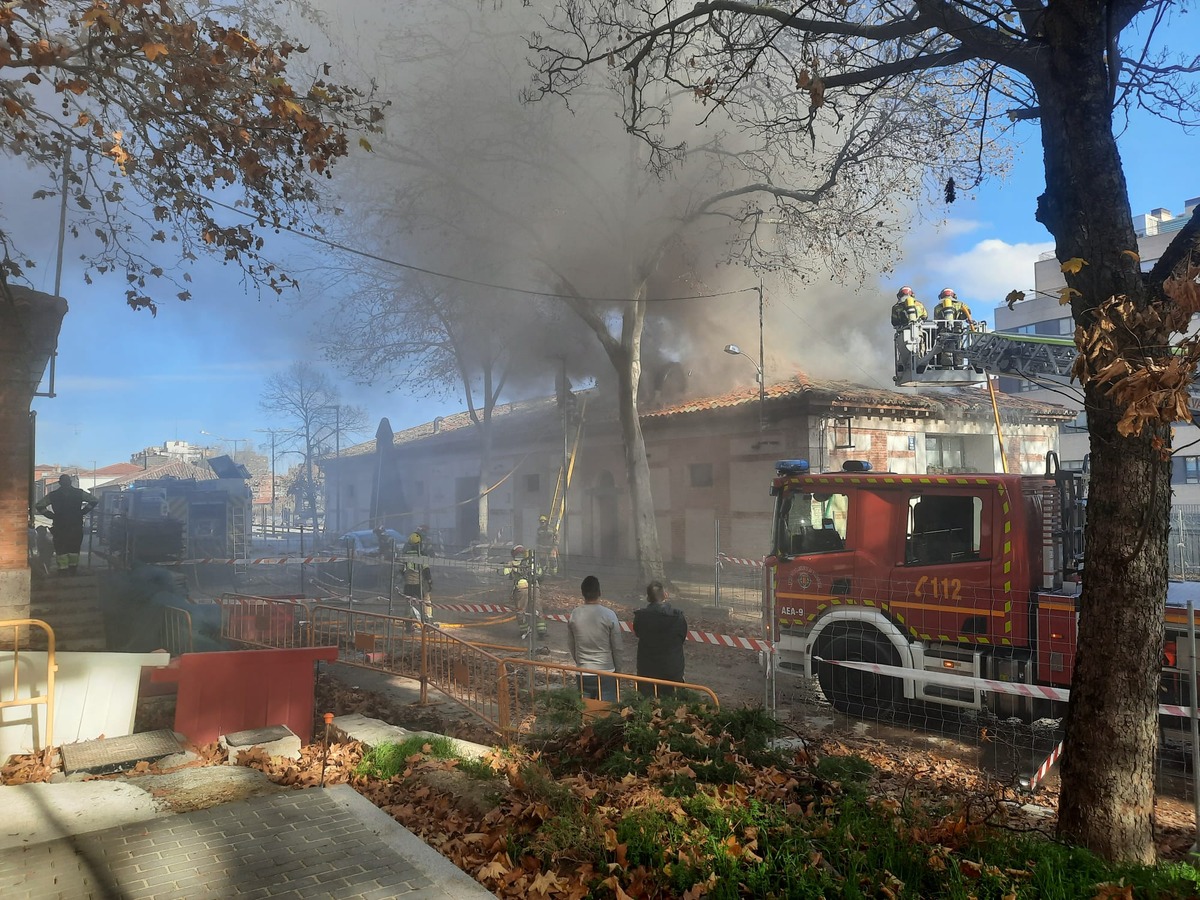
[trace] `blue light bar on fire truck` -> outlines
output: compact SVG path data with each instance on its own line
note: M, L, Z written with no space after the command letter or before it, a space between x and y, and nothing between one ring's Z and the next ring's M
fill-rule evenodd
M782 476L787 476L803 474L808 474L810 467L808 461L803 459L794 459L790 460L781 460L776 462L775 467L777 475Z

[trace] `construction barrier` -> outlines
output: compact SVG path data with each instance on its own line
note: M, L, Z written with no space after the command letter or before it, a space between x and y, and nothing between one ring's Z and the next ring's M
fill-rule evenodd
M307 606L301 601L293 598L272 598L225 594L219 600L221 611L221 634L223 638L249 646L283 649L313 646L305 641L304 628L308 618Z
M178 607L164 606L162 627L163 647L174 657L193 652L193 635L191 614L186 610Z
M579 691L580 678L607 679L613 686L613 700L584 700L585 716L601 713L628 696L642 693L657 696L665 689L692 693L715 708L719 708L719 700L711 689L702 685L583 668L546 661L523 658L509 658L502 661L504 676L498 681L510 691L507 702L508 722L505 732L508 737L515 738L532 734L536 731L541 698L553 691Z
M716 706L720 703L709 687L603 672L515 656L527 652L526 648L495 644L473 644L417 619L325 605L305 608L287 599L223 597L222 635L228 639L258 647L291 646L298 636L307 647L336 649L338 662L419 680L422 703L427 702L430 685L457 702L498 733L510 739L531 733L541 698L548 690L577 689L579 675L604 675L618 679L617 698L643 685L652 694L665 687L694 692Z

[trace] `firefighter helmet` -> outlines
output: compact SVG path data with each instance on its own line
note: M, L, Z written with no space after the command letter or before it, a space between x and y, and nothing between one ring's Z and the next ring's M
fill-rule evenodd
M422 542L422 538L419 532L414 531L409 535L408 540L409 544L418 545Z
M957 299L956 291L950 288L946 288L941 291L939 295L939 299L945 299L949 298L953 299Z
M901 300L906 296L915 296L915 293L910 286L904 286L896 293L897 300Z
M539 518L539 524L547 524L549 520L547 515L541 515Z
M526 550L523 545L517 545L512 548L512 557L515 559L523 558L526 554Z

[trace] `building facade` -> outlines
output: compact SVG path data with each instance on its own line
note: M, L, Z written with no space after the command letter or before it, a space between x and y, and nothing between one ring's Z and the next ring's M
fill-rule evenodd
M1043 472L1048 451L1057 449L1058 426L1073 417L1071 410L1017 396L1000 398L1004 453L1001 457L992 407L985 390L971 389L913 394L798 376L768 387L761 402L755 387L651 409L641 413L660 543L667 563L712 566L716 552L761 557L766 547L773 502L769 490L777 459L806 457L814 470L838 470L846 459L867 460L875 470L903 473L983 471ZM405 532L423 526L448 548L463 547L477 538L479 495L487 493L490 542L535 546L539 516L549 515L565 458L572 475L560 537L563 552L582 559L623 560L635 557L623 447L614 409L595 396L581 395L573 411L565 411L554 398L510 404L495 411L492 459L484 466L481 491L479 434L464 413L395 433L389 453L380 454L374 441L343 450L340 460L325 459L327 503L334 503L340 480L343 520L358 529L384 525ZM375 502L386 494L400 499L386 516ZM582 431L573 460L570 453L581 412Z

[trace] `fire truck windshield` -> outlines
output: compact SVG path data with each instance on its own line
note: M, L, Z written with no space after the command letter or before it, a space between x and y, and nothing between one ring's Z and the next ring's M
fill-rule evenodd
M841 551L846 549L846 525L849 505L847 495L842 493L821 493L785 492L779 498L776 508L774 535L774 554L781 557L789 557Z

